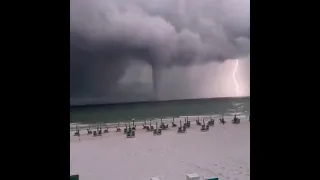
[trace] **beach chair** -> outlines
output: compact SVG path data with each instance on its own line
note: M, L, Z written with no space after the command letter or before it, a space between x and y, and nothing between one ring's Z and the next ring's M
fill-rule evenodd
M208 123L209 126L214 126L214 119L210 119L210 121Z
M240 119L238 118L234 118L232 121L233 124L239 124L240 123Z
M163 124L161 124L160 128L163 130L165 130L169 128L169 125L167 123L166 126L163 122Z
M146 124L146 120L145 120L143 125L143 129L147 129L148 126Z
M237 123L235 124L240 124L240 120L241 119L237 118Z
M200 126L201 126L201 122L198 120L196 120L196 124Z
M207 126L203 125L202 124L201 131L206 131L206 127Z
M173 121L172 123L172 127L176 127L177 126Z
M135 131L131 129L133 128L129 127L127 134L127 137L135 137Z
M80 136L80 134L79 130L76 130L75 134L74 132L74 136Z
M184 123L184 125L187 129L188 128L188 124L186 123Z
M187 127L190 128L191 124L191 122L189 121L187 121Z
M175 123L174 118L173 116L172 127L176 127L177 125Z
M95 131L93 131L93 135L94 137L97 136L97 132Z
M223 124L223 126L226 122L223 117L222 119L218 119L220 120L220 124Z
M158 129L158 125L156 121L156 128L154 129L154 133L152 134L157 135L161 135L161 129L162 128ZM162 123L160 126L161 128Z
M209 127L208 124L206 126L204 119L203 120L203 124L201 128L201 131L207 131L208 130L207 127Z
M132 132L134 130L129 126L128 132Z
M127 133L127 138L130 138L132 134L130 133L132 132L127 132L126 135Z
M143 124L143 129L146 129L150 127Z
M238 116L237 115L236 113L232 121L233 124L239 124L240 123L240 119L236 117Z
M190 126L190 122L185 119L184 127L185 126L187 128L191 127Z
M92 134L92 131L89 129L87 129L87 133L88 135Z
M180 119L180 127L178 129L178 133L182 133L186 132L186 126L182 126L182 123Z
M128 129L126 124L125 123L124 133L125 135L128 131Z
M186 132L186 128L184 127L179 127L177 131L179 133L185 133Z

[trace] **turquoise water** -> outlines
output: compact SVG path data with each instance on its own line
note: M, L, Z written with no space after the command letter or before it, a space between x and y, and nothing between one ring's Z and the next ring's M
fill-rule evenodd
M76 106L70 107L70 123L109 123L121 121L124 122L129 121L133 118L139 120L154 118L163 118L168 117L206 115L233 115L237 112L238 115L247 115L250 110L250 97L243 97L239 98L219 98L207 99L185 100L170 101L158 102L150 102L134 103L120 104L106 105Z

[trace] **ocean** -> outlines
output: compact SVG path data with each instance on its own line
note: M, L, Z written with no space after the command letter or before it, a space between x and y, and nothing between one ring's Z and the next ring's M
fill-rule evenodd
M143 121L146 119L174 117L185 116L217 115L232 116L236 113L239 115L248 115L250 112L250 97L229 97L227 98L215 98L205 99L183 100L148 102L125 103L101 105L70 106L70 123L87 123L91 124L96 123L113 123L121 121L122 122L128 122L135 118L138 121Z

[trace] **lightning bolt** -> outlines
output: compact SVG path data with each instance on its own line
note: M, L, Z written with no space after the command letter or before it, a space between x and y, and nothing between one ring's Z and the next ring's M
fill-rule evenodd
M233 71L233 79L236 86L237 94L238 97L240 93L239 89L239 86L237 81L235 77L235 74L237 70L238 66L238 59L236 59L236 63L235 67Z

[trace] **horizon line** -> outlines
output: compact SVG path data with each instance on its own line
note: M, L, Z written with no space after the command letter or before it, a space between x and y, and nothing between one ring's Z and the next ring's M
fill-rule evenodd
M70 103L70 107L75 107L92 106L100 106L117 105L121 105L134 104L138 104L155 103L159 103L179 101L186 101L203 100L221 99L227 99L236 98L234 99L241 98L250 98L250 94L249 96L231 96L219 97L201 98L182 99L178 99L164 100L159 100L141 101L136 101L120 102L102 103L91 103L75 104L71 105Z

